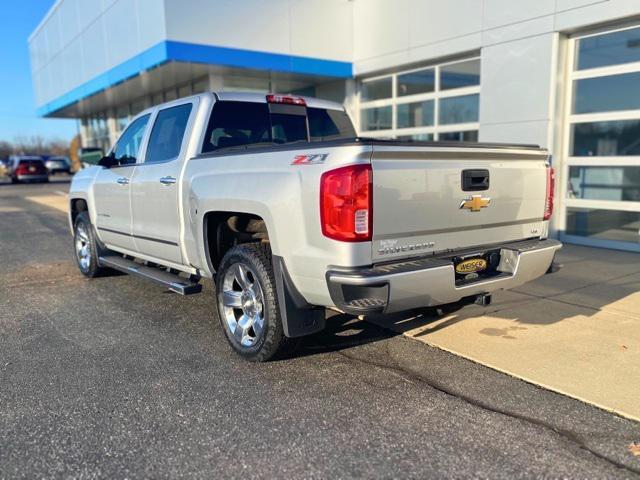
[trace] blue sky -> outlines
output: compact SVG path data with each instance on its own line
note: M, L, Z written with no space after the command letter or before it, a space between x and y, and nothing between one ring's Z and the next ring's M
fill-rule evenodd
M27 39L54 2L54 0L0 0L0 18L2 18L2 42L0 46L0 134L0 140L12 141L16 136L25 136L40 135L46 138L55 138L70 140L77 131L75 120L44 119L37 117L30 67Z

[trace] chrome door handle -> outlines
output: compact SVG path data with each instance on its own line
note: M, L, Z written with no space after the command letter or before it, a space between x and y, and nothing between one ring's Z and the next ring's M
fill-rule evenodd
M160 183L166 186L169 185L175 184L176 182L176 178L171 176L166 176L159 179Z
M125 177L121 177L117 179L116 182L121 185L128 185L129 183L129 179Z

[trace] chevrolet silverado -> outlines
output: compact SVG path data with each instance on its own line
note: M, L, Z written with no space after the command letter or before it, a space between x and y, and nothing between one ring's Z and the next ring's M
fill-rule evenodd
M408 142L359 138L342 105L308 97L222 92L197 95L150 108L137 115L99 165L84 169L74 176L70 190L70 221L78 266L83 275L93 278L108 267L143 277L180 294L200 293L202 277L214 279L215 304L222 327L233 349L248 360L264 361L283 351L294 339L323 329L326 307L355 315L382 314L436 306L489 302L493 291L519 286L548 272L561 243L548 237L548 221L553 209L553 174L547 151L534 146L472 143Z

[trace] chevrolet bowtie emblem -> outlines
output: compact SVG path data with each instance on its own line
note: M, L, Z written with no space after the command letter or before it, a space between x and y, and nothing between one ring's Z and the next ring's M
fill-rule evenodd
M473 212L477 212L484 208L488 207L491 201L491 198L484 198L480 195L472 195L470 198L462 201L459 208L462 209L467 209Z

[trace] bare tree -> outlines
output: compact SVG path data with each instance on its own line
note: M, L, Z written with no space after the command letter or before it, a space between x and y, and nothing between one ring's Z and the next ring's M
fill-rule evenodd
M2 142L10 147L11 152L10 153L22 155L50 155L69 156L70 152L69 143L60 139L46 139L41 136L35 135L30 137L24 136L19 136L15 137L12 145L7 142Z
M0 141L0 159L3 159L9 157L13 152L13 145L10 143L6 141Z

